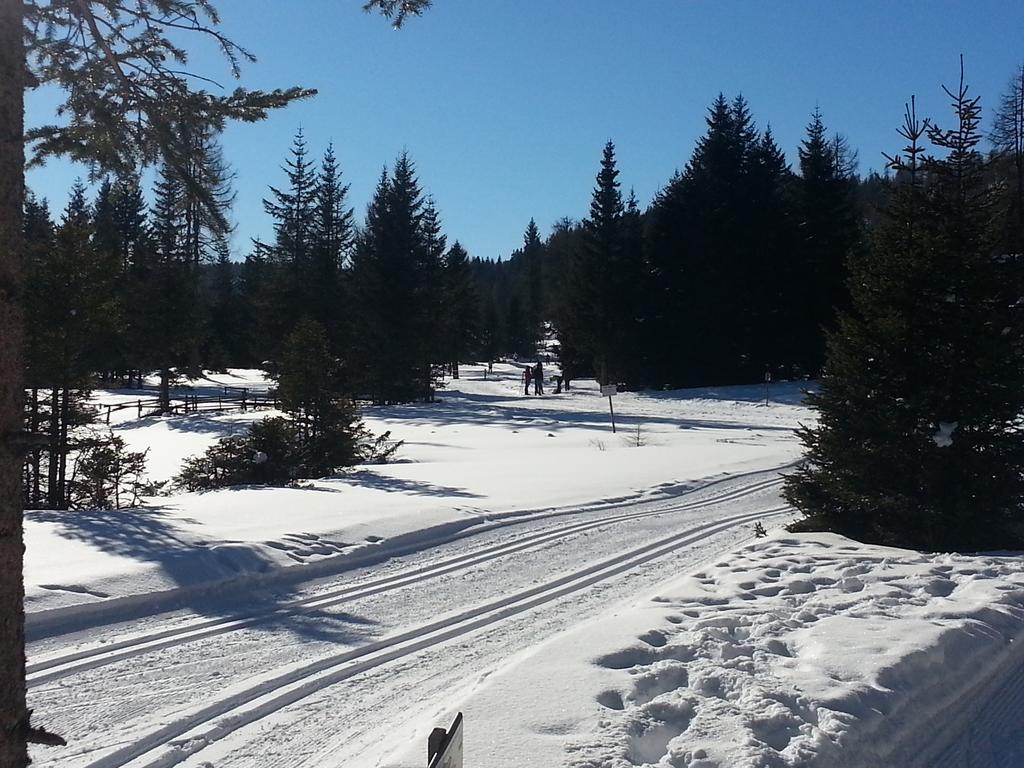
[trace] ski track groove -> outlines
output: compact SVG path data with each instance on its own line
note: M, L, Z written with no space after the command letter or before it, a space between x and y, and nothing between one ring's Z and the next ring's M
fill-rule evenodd
M708 537L745 523L793 511L787 505L761 511L744 513L697 525L543 583L440 620L354 649L330 656L235 692L172 721L155 731L89 764L83 768L120 768L148 756L155 758L140 764L146 768L168 768L189 758L216 741L320 690L383 664L480 629L585 588ZM158 756L153 753L165 746L171 747Z
M674 503L657 509L623 514L564 525L560 527L522 536L511 541L487 546L468 554L290 602L273 610L229 619L215 618L43 660L27 665L27 685L31 687L144 654L275 620L308 610L325 608L405 587L586 531L626 521L682 512L734 501L781 484L782 477L776 476L722 492L709 498ZM687 491L684 496L712 489L717 485L744 477L730 476ZM567 514L563 511L516 521L513 525ZM750 472L754 475L777 472L780 468Z

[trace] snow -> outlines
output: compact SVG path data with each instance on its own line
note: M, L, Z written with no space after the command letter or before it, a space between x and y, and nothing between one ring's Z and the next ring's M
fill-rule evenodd
M409 768L422 765L427 733L464 711L466 766L566 766L570 768L841 768L859 766L1007 768L1024 764L1024 562L1020 555L932 555L865 545L831 534L785 534L778 526L792 515L779 495L780 477L801 455L796 427L811 420L801 383L759 386L616 395L616 435L595 382L579 382L565 395L523 396L517 364L500 364L490 373L471 365L430 405L366 409L367 426L405 442L395 464L364 466L293 488L240 488L148 498L139 510L26 513L30 704L41 721L70 740L64 750L34 749L35 765L80 768L159 766ZM152 478L167 479L191 455L269 412L202 414L138 420L131 409L112 412L111 426L134 450L149 449ZM236 386L262 392L269 384L258 371L233 371L188 383L194 391ZM99 404L132 402L152 392L96 392ZM767 539L753 539L754 521L773 530ZM939 424L936 439L952 438L956 424Z
M834 534L781 534L738 549L708 567L667 584L638 603L616 609L520 657L453 704L466 718L468 766L561 765L577 768L624 768L641 765L744 768L944 765L951 754L959 757L948 765L1021 765L1024 757L1020 728L1024 721L1020 687L1002 691L1002 683L1024 664L1024 564L1021 557L935 555L864 545ZM992 723L974 723L981 705L1001 696L1014 698L988 733L986 754L976 761L958 752L973 730ZM393 768L418 764L409 750L384 762Z
M96 610L110 612L115 600L155 594L167 601L222 580L268 582L284 568L315 565L319 574L411 546L425 547L468 528L477 528L499 518L621 500L671 496L692 482L720 475L783 465L795 459L800 449L792 430L805 414L796 385L779 387L780 401L769 409L710 390L677 395L622 394L616 398L620 433L613 435L595 382L574 383L572 393L534 397L520 394L518 365L500 363L486 379L484 366L463 366L463 377L442 390L437 404L365 410L365 422L376 434L388 430L404 445L395 464L358 467L340 476L303 484L302 488L244 488L149 498L141 509L106 512L28 512L26 519L26 604L31 629ZM112 429L134 450L149 450L149 475L152 480L167 480L180 469L182 460L274 411L135 418L136 410L116 411ZM263 392L269 384L259 371L241 370L189 382L192 390L216 394L223 384ZM99 391L97 403L135 402L139 392ZM643 445L636 447L636 425L640 426Z

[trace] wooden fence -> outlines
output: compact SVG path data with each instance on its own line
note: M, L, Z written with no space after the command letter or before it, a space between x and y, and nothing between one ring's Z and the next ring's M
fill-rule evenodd
M275 393L269 392L250 392L246 389L224 387L221 394L178 394L171 397L169 410L162 411L160 398L142 398L122 403L105 405L105 421L109 426L112 413L124 410L135 410L137 418L159 415L196 413L203 412L222 412L236 410L245 411L263 409L275 409L280 405Z

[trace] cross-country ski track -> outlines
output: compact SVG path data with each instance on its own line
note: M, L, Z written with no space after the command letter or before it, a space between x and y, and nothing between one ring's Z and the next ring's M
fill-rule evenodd
M370 641L297 661L284 653L257 661L243 674L227 672L222 689L193 694L194 701L154 699L160 711L143 713L138 705L100 702L101 724L59 764L90 768L161 767L203 759L226 739L237 745L241 731L321 692L346 699L350 692L331 687L412 656L437 649L468 635L503 629L517 616L594 590L629 572L649 587L668 572L639 566L666 559L698 544L713 544L718 536L754 523L790 511L778 500L779 468L728 477L693 487L673 498L594 505L587 511L552 510L527 518L501 521L490 528L548 526L449 556L438 546L440 558L386 575L338 583L306 597L221 618L189 621L96 645L34 659L29 668L30 686L51 701L57 692L73 690L81 676L116 676L121 661L136 670L148 670L147 660L195 647L196 658L233 657L234 649L202 651L220 638L317 615L328 608L411 589L436 591L445 587L433 582L460 577L470 585L498 561L513 563L526 554L546 559L554 571L520 585L495 583L489 600L453 597L446 609L397 626ZM571 560L558 560L558 548L599 541L606 547L609 536L587 537L590 532L612 533L635 546L622 544L596 558L584 550ZM447 689L488 672L486 665L461 669L461 679L448 679ZM728 544L720 542L688 557L693 567ZM653 519L662 528L654 535L626 533ZM79 724L91 702L77 701L68 710ZM314 749L333 763L337 746L323 743ZM348 739L346 765L359 756L359 741ZM410 691L413 705L422 709L428 699L420 691ZM158 662L150 688L158 691L162 679ZM501 655L520 650L524 641L520 635ZM571 617L552 623L552 631L571 625ZM569 514L576 519L551 526L551 519ZM377 710L379 728L389 717L387 710ZM480 532L471 530L458 537L470 540ZM373 711L377 703L367 699L362 705ZM220 750L216 763L219 768L226 753ZM123 730L116 720L131 720ZM258 764L283 764L258 758ZM596 612L602 601L591 597ZM391 732L403 725L391 721ZM539 639L551 632L533 632Z
M29 664L26 669L29 687L150 651L170 647L300 612L336 605L396 589L553 541L573 534L604 527L616 523L721 505L755 493L781 485L781 478L771 477L737 488L731 488L700 499L673 504L647 511L623 513L584 522L578 522L517 537L510 541L482 548L463 556L444 559L424 567L406 570L390 576L332 589L307 598L292 601L273 610L229 619L201 621L76 652L55 656ZM582 514L574 510L567 512L552 511L531 517L530 523L568 514ZM695 490L706 491L727 482L720 480ZM522 524L523 520L503 521L500 526ZM736 478L728 478L731 485Z

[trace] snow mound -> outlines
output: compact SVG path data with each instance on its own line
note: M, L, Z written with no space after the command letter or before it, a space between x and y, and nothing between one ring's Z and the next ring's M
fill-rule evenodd
M595 694L603 715L591 731L569 740L567 765L577 768L618 768L653 765L692 768L862 767L872 765L930 766L948 749L1007 675L1024 661L1024 563L1020 557L932 555L865 545L831 534L804 534L760 541L670 586L640 613L650 626L630 646L592 658L592 666L617 672L618 684Z

